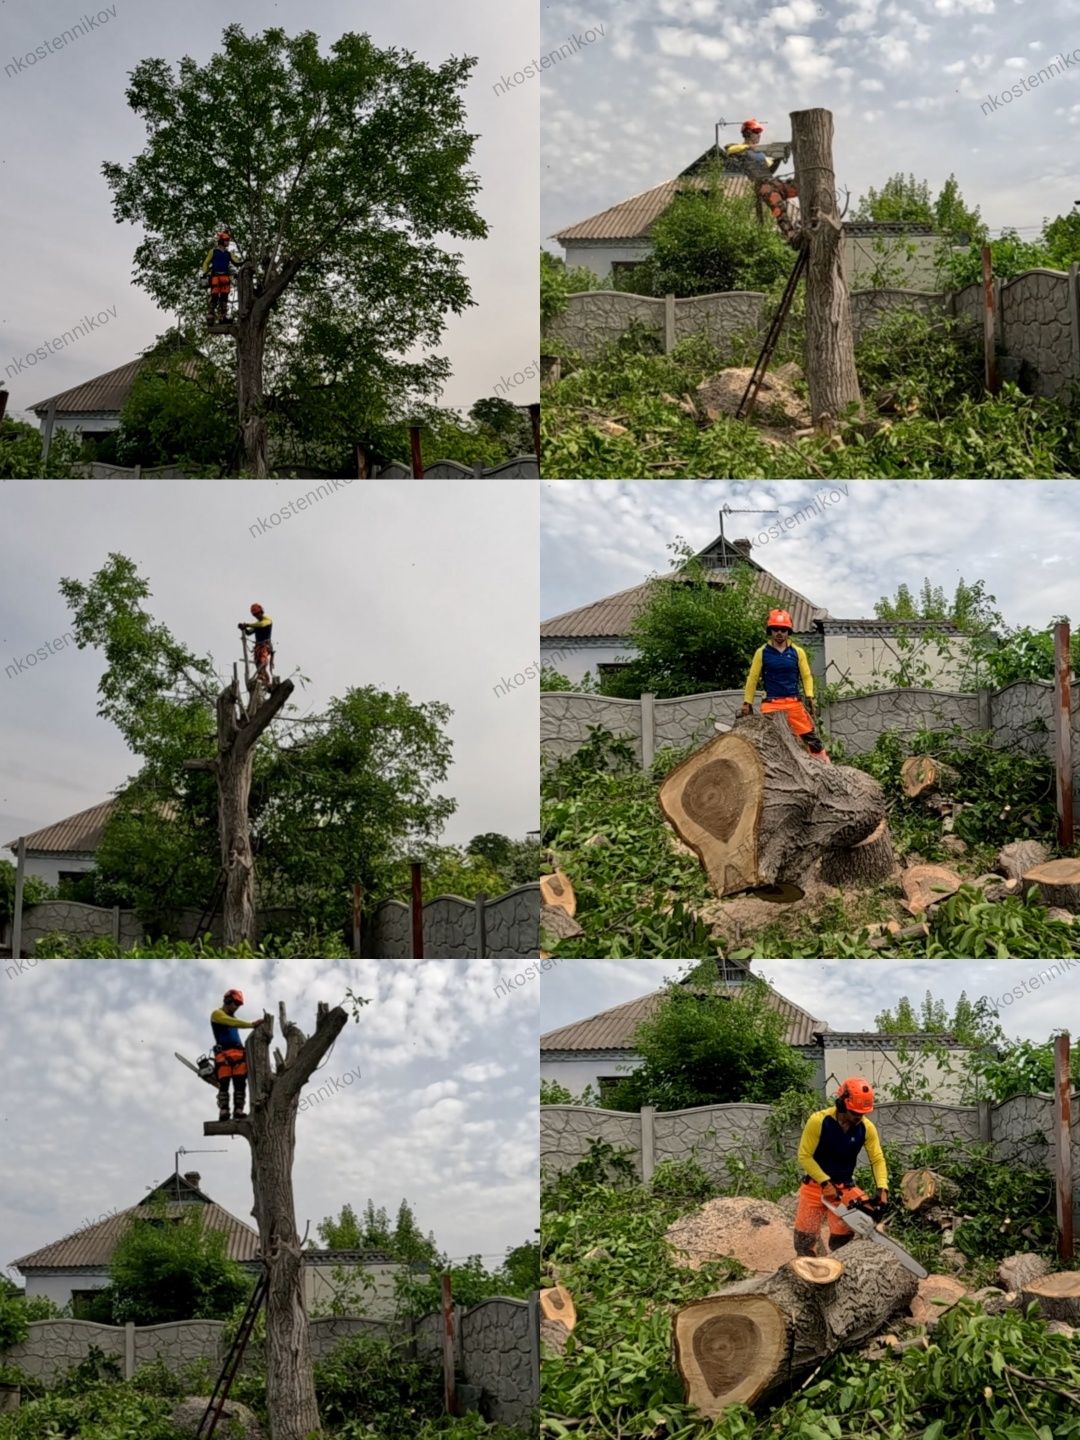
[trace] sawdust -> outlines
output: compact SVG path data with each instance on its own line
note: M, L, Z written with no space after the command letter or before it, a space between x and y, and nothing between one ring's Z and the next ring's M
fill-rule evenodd
M793 389L793 382L802 377L798 365L788 363L766 374L757 397L752 418L763 423L798 428L811 426L811 419L806 403ZM753 372L751 367L729 368L697 386L694 397L700 414L711 423L723 416L735 416Z
M702 1264L724 1257L735 1259L752 1271L771 1273L795 1257L791 1221L776 1204L747 1197L723 1197L706 1202L694 1212L673 1223L665 1234L674 1251L676 1262L692 1269L698 1269Z

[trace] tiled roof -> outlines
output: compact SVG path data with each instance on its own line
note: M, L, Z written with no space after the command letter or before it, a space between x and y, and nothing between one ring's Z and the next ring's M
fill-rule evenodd
M622 637L630 635L631 623L646 603L650 581L640 584L542 622L540 632L542 638L580 638L601 636ZM815 622L825 616L826 612L767 572L759 570L755 577L756 587L761 594L775 598L791 613L795 633L810 634L815 628ZM714 571L708 576L710 583L720 585L730 583L730 572Z
M894 235L899 236L935 236L936 233L931 225L923 223L876 221L844 221L842 227L844 233L857 237L870 237Z
M38 414L44 413L55 398L58 413L121 411L126 401L140 370L145 362L145 357L140 357L135 360L54 396L27 407Z
M574 1051L633 1050L633 1035L640 1024L651 1017L667 991L660 990L637 998L590 1017L541 1035L541 1052ZM814 1018L768 986L767 997L772 1007L789 1022L784 1039L791 1046L813 1045L815 1034L828 1031L828 1024ZM741 983L728 983L717 986L717 993L732 997L738 995L743 987Z
M100 843L105 826L116 803L115 799L104 802L26 836L27 851L50 854L94 853ZM7 849L14 849L19 837L7 843Z
M938 620L851 619L828 617L821 620L821 627L826 634L877 634L890 636L928 633L956 635L961 633L953 622Z
M703 188L708 182L703 179L675 177L592 216L564 228L551 237L563 243L578 240L624 240L645 238L658 218L669 208L679 191L692 188ZM729 198L750 193L750 183L744 176L727 176L723 183L723 194Z

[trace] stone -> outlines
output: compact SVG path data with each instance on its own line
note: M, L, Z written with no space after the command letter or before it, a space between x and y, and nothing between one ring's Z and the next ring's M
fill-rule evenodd
M252 1411L238 1402L228 1400L224 1407L214 1435L222 1440L265 1440L264 1433ZM185 1440L194 1440L210 1397L188 1397L176 1403L171 1414L171 1422L178 1435Z

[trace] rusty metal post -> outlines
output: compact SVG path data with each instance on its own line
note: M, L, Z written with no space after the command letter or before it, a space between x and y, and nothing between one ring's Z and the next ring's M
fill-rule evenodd
M529 404L529 410L532 428L534 451L539 468L541 461L541 430L540 426L541 406L539 402Z
M9 399L9 392L0 386L0 425L4 420Z
M1054 630L1055 650L1055 693L1054 697L1056 794L1058 822L1058 844L1064 848L1072 847L1074 839L1073 803L1073 762L1072 758L1070 633L1068 621L1056 623Z
M357 478L364 479L370 478L370 469L368 453L364 446L358 443L354 445L354 453Z
M424 478L421 438L421 427L416 424L409 427L411 450L411 462L413 478Z
M450 1273L442 1273L441 1278L441 1300L443 1323L443 1333L444 1407L446 1415L453 1416L457 1415L455 1320L451 1278Z
M361 882L355 881L353 888L352 948L353 957L360 957L362 941L362 908L364 888Z
M424 958L423 913L422 870L421 862L410 862L411 886L412 958Z
M1071 1261L1073 1257L1073 1191L1071 1135L1070 1038L1067 1032L1054 1038L1055 1084L1054 1113L1056 1198L1058 1237L1058 1254L1061 1259Z
M987 245L982 247L982 271L984 298L984 328L985 382L987 391L992 395L998 395L1000 388L996 352L996 310L991 251Z

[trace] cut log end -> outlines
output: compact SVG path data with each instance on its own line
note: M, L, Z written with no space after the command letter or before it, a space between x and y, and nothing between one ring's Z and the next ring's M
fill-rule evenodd
M1044 1319L1060 1321L1073 1326L1080 1326L1080 1272L1064 1271L1049 1274L1037 1279L1030 1280L1023 1284L1021 1292L1023 1304L1037 1303Z
M566 1328L568 1332L575 1328L577 1319L575 1306L571 1293L560 1284L551 1288L540 1290L539 1303L542 1314L546 1319L558 1322Z
M1080 860L1067 858L1050 861L1027 870L1023 875L1023 884L1025 888L1031 885L1036 885L1043 901L1048 907L1059 907L1073 913L1080 913Z
M940 1203L949 1203L959 1198L959 1185L928 1168L906 1171L901 1180L901 1192L905 1208L915 1214Z
M765 1296L749 1295L735 1297L719 1295L695 1302L676 1313L672 1322L676 1365L682 1375L687 1403L711 1419L734 1404L754 1404L782 1364L787 1350L788 1323L779 1306Z
M901 787L908 798L916 799L951 790L960 778L955 770L932 757L926 755L907 757L901 764Z
M844 1271L843 1262L837 1259L800 1256L790 1262L790 1269L805 1283L821 1286L833 1285Z
M541 905L563 909L571 919L576 915L576 898L572 883L562 871L557 869L554 873L540 876Z

